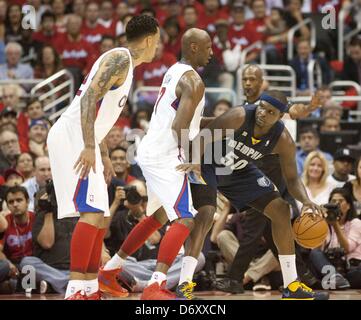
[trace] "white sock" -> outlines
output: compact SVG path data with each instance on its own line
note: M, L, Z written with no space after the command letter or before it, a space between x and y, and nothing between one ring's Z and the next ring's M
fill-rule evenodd
M95 279L89 280L84 280L84 286L85 294L88 296L96 292L98 292L99 288L98 280L96 277Z
M111 270L119 268L125 263L125 259L121 258L117 253L105 264L104 269L105 270Z
M148 282L148 286L156 282L158 282L158 283L160 286L162 282L166 280L166 274L165 274L161 272L154 272L151 278Z
M82 280L70 280L68 283L65 295L65 299L79 291L84 291L84 281Z
M285 288L292 282L296 280L298 276L297 277L296 262L296 258L295 254L291 255L279 255L279 260L280 262L283 279L284 287Z
M198 261L197 259L191 256L184 256L182 260L182 266L180 276L179 285L185 282L192 282L193 277Z

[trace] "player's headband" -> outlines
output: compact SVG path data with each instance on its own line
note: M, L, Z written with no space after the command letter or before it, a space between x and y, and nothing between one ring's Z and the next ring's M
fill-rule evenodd
M262 93L259 99L265 101L269 103L276 108L281 112L283 113L287 111L288 109L288 105L283 103L275 98L265 93Z

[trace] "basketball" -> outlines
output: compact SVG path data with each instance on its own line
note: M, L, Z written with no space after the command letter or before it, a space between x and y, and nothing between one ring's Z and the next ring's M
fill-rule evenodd
M301 245L302 247L312 249L317 247L321 245L325 240L328 234L329 230L328 225L324 218L318 216L314 217L310 214L306 213L295 220L293 225L293 229L294 237L297 243Z

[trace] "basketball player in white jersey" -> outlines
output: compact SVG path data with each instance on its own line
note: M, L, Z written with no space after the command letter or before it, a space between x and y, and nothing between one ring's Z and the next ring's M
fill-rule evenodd
M204 104L204 83L196 71L198 67L205 66L213 54L211 40L207 32L199 29L194 28L189 30L182 36L182 59L171 67L164 76L161 88L153 112L148 132L141 142L137 150L139 163L147 183L148 197L147 217L134 228L123 243L120 249L99 273L99 281L102 286L105 279L109 284L110 293L117 290L116 278L110 279L108 273L119 270L124 263L126 258L140 248L151 235L169 220L172 224L161 241L156 269L148 285L144 290L141 298L148 300L162 300L175 299L176 296L165 289L166 274L193 226L193 219L197 211L193 208L192 196L188 179L186 174L175 170L176 166L184 162L184 155L182 151L188 148L187 142L198 133Z
M117 120L126 102L132 82L134 67L145 62L151 62L154 57L159 40L159 29L157 21L149 16L135 16L128 24L126 30L128 48L116 48L106 52L97 59L88 75L79 89L76 96L69 107L50 130L47 142L58 206L58 217L63 218L81 215L74 231L71 242L70 280L66 292L65 298L71 300L99 300L100 296L97 276L105 230L104 225L104 216L109 216L107 183L115 174L110 161L104 138ZM121 294L125 296L129 293L123 288Z

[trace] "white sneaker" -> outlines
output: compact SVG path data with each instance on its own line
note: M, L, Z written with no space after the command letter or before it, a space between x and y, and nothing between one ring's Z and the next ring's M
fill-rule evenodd
M39 289L40 294L45 294L47 292L48 286L47 282L45 280L41 280L43 281L40 281L40 291Z

